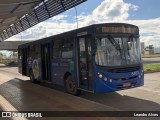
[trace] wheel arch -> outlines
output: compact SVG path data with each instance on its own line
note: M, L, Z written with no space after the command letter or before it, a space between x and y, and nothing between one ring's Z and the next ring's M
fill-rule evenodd
M29 75L32 70L32 68L29 68Z
M64 79L63 77L64 81L64 85L66 85L66 81L68 77L69 76L73 75L69 72L66 72L64 75Z

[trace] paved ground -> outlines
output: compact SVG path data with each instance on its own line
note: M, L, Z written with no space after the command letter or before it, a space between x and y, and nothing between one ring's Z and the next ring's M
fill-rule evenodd
M142 58L144 64L145 63L149 64L156 63L160 63L160 57L157 57L153 58Z
M138 110L153 111L160 111L160 72L155 73L145 74L145 85L142 87L126 90L113 93L111 93L96 95L96 96L91 94L85 93L81 95L81 97L97 102L98 102L105 105L114 107L115 108L123 110L138 111Z
M39 85L33 84L29 82L27 77L23 77L17 73L17 67L8 68L10 67L0 67L0 110L11 111L9 110L16 111L22 111L27 110L32 111L36 110L41 111L59 111L63 110L70 111L92 111L90 110L97 111L115 111L119 110L126 111L124 110L137 111L160 111L160 73L145 74L145 84L143 87L127 90L117 92L113 93L101 94L93 94L82 92L81 96L77 97L67 94L64 92L49 88ZM81 120L91 120L108 119L106 118L86 118L54 118L55 119ZM129 118L108 118L111 119L118 119L124 120ZM143 118L145 120L150 120L151 118ZM158 120L158 118L152 118L152 119ZM131 119L136 119L135 117Z

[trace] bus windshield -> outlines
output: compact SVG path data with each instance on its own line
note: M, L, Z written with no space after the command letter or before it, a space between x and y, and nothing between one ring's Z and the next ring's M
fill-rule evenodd
M114 37L110 36L112 37L106 37L96 38L97 48L95 58L96 63L101 66L118 66L129 65L136 64L140 63L141 60L140 55L140 45L139 38L135 37Z

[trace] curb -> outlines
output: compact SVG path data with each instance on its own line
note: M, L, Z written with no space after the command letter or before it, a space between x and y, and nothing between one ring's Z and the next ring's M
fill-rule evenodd
M160 72L160 71L148 71L144 72L144 74L153 73Z
M154 56L150 57L142 57L142 59L145 58L160 58L160 56Z

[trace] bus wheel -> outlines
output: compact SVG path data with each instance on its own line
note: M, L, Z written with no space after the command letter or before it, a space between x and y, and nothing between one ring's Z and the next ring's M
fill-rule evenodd
M77 89L77 87L73 79L73 75L72 77L71 75L67 77L66 84L66 91L71 94L74 95L78 96L79 95L81 91Z
M29 73L30 79L30 80L32 83L36 83L36 78L35 80L33 72L34 71L30 70L30 75Z

